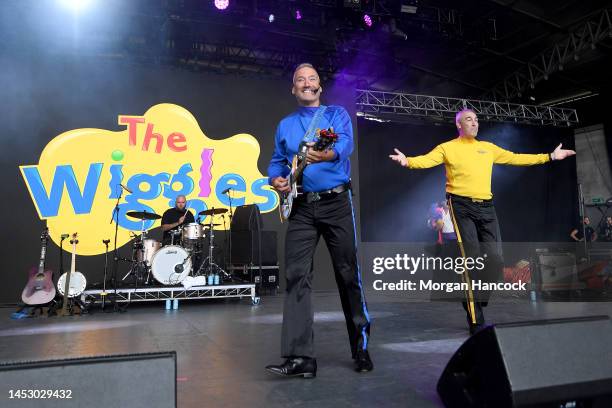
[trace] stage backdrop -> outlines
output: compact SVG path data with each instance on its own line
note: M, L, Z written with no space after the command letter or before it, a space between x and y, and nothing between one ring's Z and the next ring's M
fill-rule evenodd
M428 153L438 144L456 137L457 131L451 124L434 125L430 124L395 124L374 122L359 118L358 124L360 139L360 164L362 236L363 242L430 242L435 240L435 235L426 225L430 204L445 199L445 170L443 165L428 170L410 170L399 166L388 158L396 147L409 157ZM495 166L493 172L492 189L503 240L507 242L564 242L569 240L569 233L578 220L577 205L576 166L575 157L562 161L531 167ZM565 148L574 148L572 129L485 123L481 121L478 138L517 153L534 153L551 152L561 142Z
M186 194L193 212L213 207L227 207L229 203L222 191L228 187L235 187L233 205L257 203L263 213L264 229L278 231L278 252L282 271L284 226L280 223L277 211L278 198L267 185L267 165L272 153L274 132L278 121L296 108L295 98L290 94L291 80L265 79L191 72L176 68L79 57L0 57L3 68L0 80L4 98L2 132L4 152L0 164L4 199L0 205L3 216L2 258L4 283L0 287L0 303L16 303L26 282L27 269L38 264L41 230L48 223L51 240L47 253L47 267L58 271L58 244L61 233L80 233L76 269L84 273L90 283L101 282L104 263L102 239L113 239L114 226L110 223L114 206L120 193L117 184L122 183L133 192L124 191L120 201L118 246L122 246L122 256L128 256L130 233L141 228L142 224L124 216L125 212L134 210L161 213L171 205L176 194ZM315 288L331 290L335 285L328 254L321 245L317 251ZM324 84L323 103L344 105L352 114L354 91L335 84ZM159 221L145 223L144 228L155 228L154 237L159 238ZM353 165L353 182L358 186L356 150ZM65 254L65 269L70 267L70 257ZM125 274L127 267L122 265L119 278Z

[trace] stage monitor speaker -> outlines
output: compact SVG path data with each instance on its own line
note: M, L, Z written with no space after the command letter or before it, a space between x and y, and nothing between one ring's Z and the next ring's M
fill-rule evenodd
M608 316L594 316L590 317L561 319L503 324L487 327L470 337L456 352L448 363L437 384L437 390L446 407L451 408L484 407L497 408L520 407L540 407L607 408L612 407L612 354L609 350L612 339L612 326Z
M575 254L568 252L550 252L548 253L539 253L537 257L540 275L540 283L543 289L552 290L557 289L570 289L578 283L578 278Z
M250 204L236 207L232 219L231 226L232 232L237 231L260 231L263 227L261 214L257 205L253 204Z
M0 385L2 396L2 407L38 408L73 407L134 407L161 408L176 407L176 351L168 352L75 358L58 360L0 363Z

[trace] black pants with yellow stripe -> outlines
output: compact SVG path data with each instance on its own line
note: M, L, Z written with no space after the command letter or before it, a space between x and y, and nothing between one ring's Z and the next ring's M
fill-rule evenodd
M318 201L308 203L303 199L297 199L294 203L285 240L285 257L286 291L284 306L281 345L281 356L286 358L291 357L314 357L314 313L311 296L314 275L313 266L313 258L319 239L323 236L331 256L333 269L348 332L351 353L354 357L359 349L367 350L370 328L370 320L364 294L357 255L357 239L351 191L346 191L336 195L332 194Z
M451 194L447 194L447 199L455 227L458 243L463 257L471 258L484 257L484 268L473 268L468 272L469 280L485 282L497 282L501 279L503 272L503 260L501 246L500 230L494 206L492 200L474 200L470 198ZM491 291L473 290L473 298L479 305L486 306L491 295Z

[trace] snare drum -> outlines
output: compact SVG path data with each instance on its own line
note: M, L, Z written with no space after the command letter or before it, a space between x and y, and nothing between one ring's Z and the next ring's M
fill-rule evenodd
M139 262L145 262L150 266L153 257L158 250L162 247L161 243L155 240L151 239L144 239L142 245L143 246L142 250L138 250L136 257Z
M195 223L190 223L183 226L183 232L182 234L183 240L199 240L204 238L204 233L202 225Z
M191 271L192 266L191 259L187 251L182 247L174 245L170 245L162 248L155 253L151 262L151 270L153 275L156 280L165 285L177 284L183 281Z

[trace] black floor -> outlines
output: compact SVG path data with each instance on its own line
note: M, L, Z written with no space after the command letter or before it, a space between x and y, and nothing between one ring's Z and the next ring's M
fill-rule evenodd
M415 407L442 407L435 390L438 377L452 354L467 337L464 312L459 305L445 302L413 302L400 297L369 296L368 301L373 322L370 350L375 366L374 372L362 374L354 373L338 296L331 292L319 292L314 295L317 309L315 335L319 369L316 380L285 379L272 376L263 369L265 365L281 361L279 354L282 296L264 297L260 306L252 306L250 301L223 300L182 302L178 311L165 311L162 304L133 305L123 314L94 313L80 317L10 320L11 309L0 309L0 362L174 350L178 353L178 406L182 408L193 407ZM502 301L491 304L486 310L487 321L498 323L523 320L606 314L612 314L612 303L530 303L524 300Z

